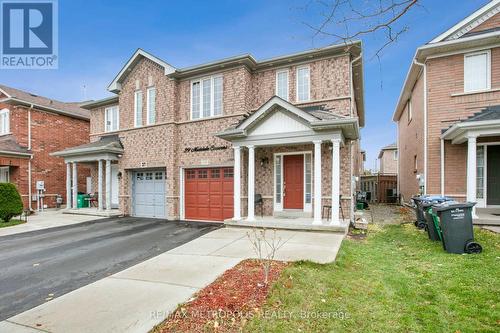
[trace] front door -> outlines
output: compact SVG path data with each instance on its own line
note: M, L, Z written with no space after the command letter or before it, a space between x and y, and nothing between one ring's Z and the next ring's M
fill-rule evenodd
M496 145L487 147L487 205L500 205L500 168L498 167L500 164L500 146Z
M283 163L284 179L283 185L284 193L284 209L303 209L304 195L304 155L284 155L284 165Z

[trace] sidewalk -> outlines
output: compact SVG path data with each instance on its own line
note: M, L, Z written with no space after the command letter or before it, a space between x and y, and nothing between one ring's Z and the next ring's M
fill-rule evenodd
M181 303L185 302L197 291L209 284L225 271L244 259L255 256L246 235L249 229L239 228L226 228L217 230L130 268L69 293L4 321L0 323L0 331L17 333L56 332L147 332L163 320ZM343 238L342 234L311 232L279 231L276 235L286 242L278 252L276 259L289 261L302 260L310 260L321 263L325 263L334 261Z
M32 231L70 225L93 220L101 219L103 217L89 216L77 215L63 214L63 209L47 209L43 212L38 212L34 215L28 216L28 222L10 227L0 228L0 237L3 236L10 235Z

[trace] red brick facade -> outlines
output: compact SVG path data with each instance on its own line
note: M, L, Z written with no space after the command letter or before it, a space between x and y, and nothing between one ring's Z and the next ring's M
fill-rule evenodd
M276 67L252 72L243 65L228 69L217 70L206 75L223 75L223 115L217 117L198 120L190 120L191 80L199 77L177 80L173 80L165 76L164 69L144 57L138 64L133 67L121 85L119 96L119 136L124 147L125 152L118 162L120 172L124 175L120 181L120 208L126 214L131 214L132 194L132 171L147 168L160 168L167 171L167 191L166 198L168 218L178 218L181 214L181 168L211 165L215 166L224 165L230 166L234 164L233 150L230 143L215 136L240 120L247 113L255 110L275 95ZM300 106L325 104L334 114L357 117L355 103L351 98L350 55L344 54L314 60L299 64L292 64L285 68L289 70L289 99L292 103ZM266 215L272 215L273 197L273 153L279 151L313 151L313 144L289 147L271 148L256 148L256 192L263 195ZM352 165L359 154L359 141L347 141L341 149L341 189L343 209L348 218L350 209ZM134 92L139 88L146 97L146 88L152 84L156 89L156 124L134 128ZM297 65L310 65L310 85L311 97L309 103L296 104L296 85L295 76ZM329 202L331 195L331 144L323 143L323 202ZM104 135L104 106L91 110L91 141L95 141ZM242 152L242 215L246 214L246 195L247 189L246 178L247 152L244 148ZM209 145L228 146L225 150L197 152L186 152L185 148ZM146 106L144 97L143 106L143 124L146 124ZM261 166L259 160L266 156L271 163Z
M10 130L17 143L25 148L29 148L29 112L31 119L31 145L32 159L25 157L21 158L5 155L0 155L0 166L9 166L10 181L16 185L23 199L25 207L29 207L29 166L31 162L31 195L36 195L36 181L45 181L45 198L44 203L49 207L54 207L56 195L62 195L66 203L66 167L63 159L51 155L51 153L88 142L89 132L89 121L70 117L44 111L34 108L29 111L29 107L1 104L0 109L8 108L10 116ZM88 167L82 165L79 169L79 182L81 190L85 188L86 177L90 175ZM32 208L36 209L36 202L32 202Z

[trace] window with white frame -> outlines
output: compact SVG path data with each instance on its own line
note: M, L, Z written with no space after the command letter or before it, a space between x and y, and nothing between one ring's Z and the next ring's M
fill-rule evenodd
M8 183L10 181L9 176L9 168L8 166L6 167L0 167L0 183Z
M0 112L0 135L7 134L10 132L9 114L9 110L7 109L2 109Z
M302 101L308 101L310 98L310 70L309 66L305 66L303 67L299 67L297 70L297 101L301 102Z
M482 146L477 146L476 159L476 197L479 199L484 199L484 194L485 180L484 176L485 170L485 146L480 145Z
M134 127L138 127L142 126L142 113L143 95L142 91L137 91L135 92L134 105Z
M213 77L208 77L197 80L191 81L191 119L196 119L212 117L222 115L223 105L223 76L211 76Z
M119 130L119 110L118 106L113 106L105 109L105 132L108 132L115 131Z
M156 120L156 91L155 87L151 87L147 89L147 123L148 125L155 124Z
M288 79L288 70L281 70L276 72L276 95L281 98L288 101L289 80Z
M282 156L280 155L276 155L275 160L275 173L276 177L275 182L275 200L276 204L281 204L282 200Z
M476 91L487 90L491 88L491 80L490 57L490 53L489 49L484 51L469 53L464 55L464 92L471 92Z
M393 153L393 159L396 160L398 159L398 152L396 149Z
M412 119L412 101L410 98L408 101L408 121L409 123Z
M305 161L305 203L309 205L312 201L312 164L311 162L312 158L311 154L306 154L304 155Z

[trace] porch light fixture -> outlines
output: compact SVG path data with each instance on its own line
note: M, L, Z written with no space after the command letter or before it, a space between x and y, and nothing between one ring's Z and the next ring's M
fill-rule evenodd
M262 167L265 165L269 164L269 160L268 157L263 157L265 158L261 158L260 163Z
M122 173L120 170L117 174L117 177L120 181L122 178Z

